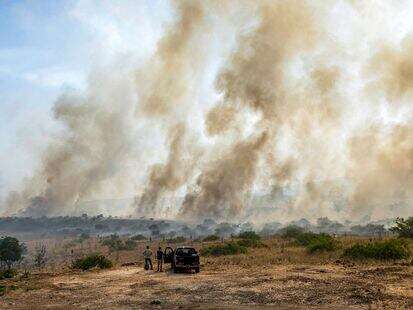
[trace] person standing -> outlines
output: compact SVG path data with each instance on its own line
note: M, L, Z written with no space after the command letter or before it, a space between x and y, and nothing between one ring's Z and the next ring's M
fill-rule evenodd
M152 262L151 260L152 256L152 252L149 248L149 246L146 246L146 249L143 253L143 254L145 261L145 266L147 266L147 263L149 267L150 265L150 269L153 270Z
M159 247L156 254L157 264L157 271L160 272L158 271L162 272L162 270L163 258L164 254L161 247Z

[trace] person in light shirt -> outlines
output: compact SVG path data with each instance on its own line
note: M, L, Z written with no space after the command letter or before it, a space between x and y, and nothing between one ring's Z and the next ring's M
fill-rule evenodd
M153 267L151 259L152 259L152 252L149 248L149 246L146 246L146 248L144 252L143 251L143 255L145 260L145 267L147 263L149 265L151 270L153 270Z

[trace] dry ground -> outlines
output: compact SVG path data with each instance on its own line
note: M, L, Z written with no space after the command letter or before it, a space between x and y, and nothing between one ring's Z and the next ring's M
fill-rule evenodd
M217 270L215 264L206 264L200 274L174 274L169 272L159 273L144 270L139 266L120 267L109 270L55 274L41 274L33 275L27 280L10 280L2 282L12 288L0 299L0 309L131 309L154 308L182 309L197 308L204 309L229 308L238 309L254 306L258 308L272 307L285 308L318 308L366 309L370 308L413 309L413 266L346 266L337 264L323 265L278 265L245 268L234 265L223 266Z
M304 248L295 246L278 238L264 240L267 247L249 250L249 254L217 257L201 257L201 274L174 274L167 270L163 273L142 270L140 258L146 243L140 243L136 251L123 251L115 253L106 253L118 266L108 270L98 270L83 272L72 271L63 265L75 256L96 250L105 253L105 249L100 248L92 239L74 251L66 246L66 241L56 242L56 248L49 247L56 257L50 266L41 272L33 272L27 279L18 277L11 280L0 280L0 294L0 309L156 309L218 309L276 308L295 309L376 309L413 309L413 265L408 263L381 263L373 262L361 264L345 263L340 258L340 251L314 255L308 254ZM344 245L363 240L351 238L341 238L340 242ZM138 261L136 266L121 267L122 263ZM197 248L203 245L194 243Z

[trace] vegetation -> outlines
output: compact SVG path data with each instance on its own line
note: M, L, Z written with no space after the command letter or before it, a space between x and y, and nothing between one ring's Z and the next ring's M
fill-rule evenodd
M132 236L130 239L134 241L142 241L147 239L145 236L141 234L137 234L137 235Z
M200 252L201 254L202 255L207 256L212 255L210 256L230 255L243 254L247 253L247 248L243 246L233 242L228 243L212 245L207 247L202 248Z
M136 241L131 239L127 239L124 243L124 245L123 249L126 250L133 250L135 249L137 245Z
M110 251L131 250L135 249L137 244L136 241L130 238L125 241L122 241L122 240L118 235L114 234L107 237L105 237L102 241L101 239L101 244L108 247Z
M281 236L282 237L286 239L292 239L296 238L300 235L304 233L304 229L301 228L297 226L290 225L280 230L279 232Z
M86 257L75 260L72 264L72 268L76 269L87 270L96 267L103 269L110 268L113 266L113 263L108 259L104 256L99 254L91 254L87 256Z
M77 243L82 243L86 240L90 238L90 235L86 233L81 233L75 241Z
M251 247L255 248L262 247L266 246L261 242L261 237L253 231L245 231L247 232L240 233L237 237L241 239L238 241L237 242L238 245L245 247Z
M101 244L108 247L110 251L114 251L121 250L123 245L123 243L119 236L115 234L114 234L104 238L101 240Z
M219 241L220 239L221 238L217 235L213 234L214 235L208 235L207 237L203 238L203 241L206 242Z
M356 225L351 227L351 233L360 236L381 236L385 234L387 230L385 229L384 225L380 225L370 223L366 225Z
M365 259L384 260L392 260L407 259L410 255L408 244L405 240L401 239L390 239L385 241L380 241L363 244L358 243L350 247L345 250L343 256L348 258L361 260Z
M167 241L170 243L182 243L186 241L186 238L182 236L178 236L178 237L168 239Z
M308 243L306 246L307 250L311 253L327 251L333 251L337 249L339 245L337 241L331 236L326 234L316 234L311 238L309 238Z
M391 231L395 233L400 237L407 238L413 238L413 217L409 217L406 221L402 218L397 218L394 227L390 228Z
M253 231L247 231L240 233L237 237L241 239L259 240L261 239L261 237Z
M252 239L241 239L236 242L239 246L248 247L254 248L265 247L265 243L264 245L260 240Z
M7 279L15 277L17 275L17 271L15 269L9 268L11 269L7 269L0 271L0 279Z
M41 243L37 244L35 248L34 261L35 266L39 268L43 267L45 264L47 259L46 256L46 246L43 244L39 244Z
M318 237L318 235L314 233L310 232L302 232L294 237L294 238L299 245L303 246L307 246Z
M16 290L18 287L14 285L7 286L3 285L0 285L0 296L2 296L8 291L12 290Z
M215 234L223 237L224 236L230 236L230 235L235 233L235 228L233 224L227 223L224 222L217 225L215 229Z
M282 234L283 238L294 239L297 244L301 246L305 246L308 252L313 253L317 252L330 251L334 251L339 247L339 243L333 237L329 235L324 233L318 234L311 232L305 232L300 228L295 226L286 227Z
M0 260L1 264L9 269L13 266L13 264L18 262L22 260L24 253L26 249L24 244L20 243L19 240L13 237L6 236L0 239Z

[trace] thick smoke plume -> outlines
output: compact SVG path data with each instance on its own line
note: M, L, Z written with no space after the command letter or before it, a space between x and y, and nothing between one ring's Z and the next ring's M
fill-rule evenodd
M188 193L183 203L180 215L188 219L203 217L224 218L236 217L242 214L244 203L245 194L251 189L255 176L258 157L260 150L266 141L267 137L265 132L258 137L251 138L249 141L242 141L234 145L227 154L209 164L197 179L197 189L192 192Z
M83 96L72 94L64 94L54 103L53 117L64 125L64 133L50 144L43 155L43 160L37 175L27 182L24 190L20 193L13 192L9 195L7 212L12 214L18 211L21 215L30 216L57 215L72 213L77 203L90 198L93 193L97 192L104 181L114 176L120 171L131 142L129 134L128 106L124 96L128 93L126 80L117 80L99 78L95 81L91 81L89 92ZM108 87L103 94L100 88L106 86Z
M161 152L166 153L159 162L136 168L146 172L147 178L142 184L136 180L137 193L132 206L135 216L167 216L163 202L168 198L174 202L172 216L190 221L198 221L206 218L260 221L328 216L336 219L379 218L410 215L413 211L413 46L412 29L408 29L400 40L391 40L384 35L374 38L375 31L364 17L365 12L375 12L375 3L369 11L354 2L295 1L232 1L230 6L220 1L174 1L176 19L166 30L155 51L145 64L133 70L135 98L123 98L118 83L109 99L92 85L86 97L74 100L64 96L55 104L55 117L67 126L63 139L49 145L39 173L20 193L11 194L8 205L10 211L22 209L23 214L50 215L69 212L74 204L98 192L102 182L108 182L119 174L120 165L134 154L130 151L132 122L128 115L133 114L136 121L146 124L162 143ZM334 25L339 18L343 5L350 21L344 28ZM359 40L360 26L365 34L363 40ZM143 139L152 139L141 132Z

